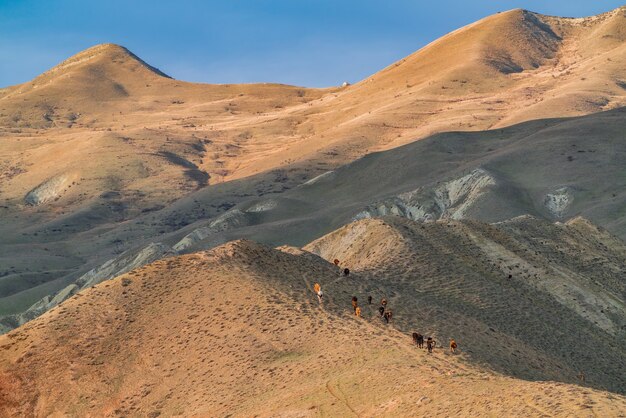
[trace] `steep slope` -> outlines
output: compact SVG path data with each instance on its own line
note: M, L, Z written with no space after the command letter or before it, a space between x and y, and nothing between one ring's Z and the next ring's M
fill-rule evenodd
M527 217L493 225L472 221L443 221L428 223L416 223L396 216L379 220L365 220L348 225L304 247L329 260L336 258L369 280L362 280L361 293L387 297L396 325L405 332L416 330L428 335L453 336L466 344L469 358L504 373L526 379L573 381L580 370L585 372L588 384L622 393L626 390L623 377L626 372L624 345L626 338L626 288L622 279L626 257L626 245L581 220L565 225L556 225Z
M330 151L342 156L357 154L364 149L375 150L388 149L439 132L451 130L469 131L498 128L533 119L581 115L615 108L626 105L626 92L623 85L626 51L622 34L626 21L626 9L620 8L608 13L584 19L571 19L546 16L523 10L515 10L491 16L453 32L360 82L321 100L321 115L311 114L311 120L304 125L314 127L316 132L324 128L324 137L335 138ZM298 152L308 151L312 153L325 143L308 141L298 146Z
M359 280L337 279L336 267L298 249L272 250L250 242L239 241L205 252L157 262L80 293L42 317L0 339L0 416L113 416L126 415L159 416L227 415L236 416L403 416L497 414L536 416L565 416L587 414L617 416L626 406L625 397L562 383L533 383L507 378L468 364L462 355L452 356L440 349L430 355L409 345L410 338L382 325L369 314L360 319L343 309ZM322 282L328 298L320 307L311 290L312 281Z

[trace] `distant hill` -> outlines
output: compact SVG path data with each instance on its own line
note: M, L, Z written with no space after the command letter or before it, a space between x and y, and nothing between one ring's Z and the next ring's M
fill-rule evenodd
M180 197L197 187L289 167L289 177L312 176L375 151L393 148L442 131L476 131L498 128L529 120L583 115L617 108L626 105L625 44L626 9L620 8L606 14L583 19L556 18L518 9L496 14L447 35L368 78L344 88L310 89L275 84L219 85L189 83L171 79L119 45L101 44L75 55L30 82L0 90L0 135L5 146L2 153L3 191L9 207L17 209L28 192L63 174L77 176L71 193L61 186L46 203L51 212L58 208L75 211L94 201L100 194L112 190L123 192L128 200L139 188L144 206L166 202L168 197Z
M443 133L391 150L371 154L282 193L248 200L233 207L220 216L193 223L194 213L216 198L216 191L204 190L196 192L192 198L161 212L165 217L186 220L191 223L164 239L180 250L203 248L242 236L276 245L285 242L299 246L355 219L391 215L397 215L420 221L443 219L476 219L494 223L527 214L552 221L564 221L581 215L622 238L626 237L623 208L626 203L623 157L626 153L626 113L624 108L582 117L532 121L507 128L474 133L460 132ZM177 244L186 232L188 237Z

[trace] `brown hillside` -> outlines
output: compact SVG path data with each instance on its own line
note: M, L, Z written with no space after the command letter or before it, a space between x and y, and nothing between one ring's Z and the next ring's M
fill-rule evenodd
M430 416L434 415L583 416L618 416L626 407L626 398L559 382L534 383L511 379L470 365L463 354L452 356L439 348L431 356L409 344L411 338L381 324L368 309L363 319L357 319L344 308L356 283L350 279L338 279L334 266L299 250L276 251L242 240L206 252L160 261L80 293L40 318L0 338L0 416L262 416ZM328 299L321 308L311 290L314 280L322 283Z
M378 73L347 88L311 89L275 84L227 85L196 84L170 79L122 47L108 44L90 48L29 82L0 90L0 289L0 316L20 313L39 300L64 288L83 274L128 250L139 249L154 241L165 241L172 245L195 228L233 214L248 201L274 199L278 193L296 189L272 211L245 213L241 228L210 236L210 246L247 235L269 243L284 243L285 227L290 227L289 238L298 246L347 222L374 204L382 207L402 193L426 191L427 196L441 182L462 180L469 170L485 170L495 184L473 203L465 202L466 215L490 222L525 213L563 220L580 213L621 236L624 230L622 180L623 107L626 90L624 70L624 7L602 15L581 19L556 18L519 10L496 14L452 33ZM311 187L296 187L315 176L335 169L338 182L322 181ZM434 131L479 131L460 134L453 132L417 141ZM546 118L605 111L570 120ZM494 129L530 118L536 120L504 129ZM554 199L565 199L558 208Z
M345 89L308 89L271 84L239 85L204 85L169 79L124 48L113 45L100 45L78 54L29 83L5 89L0 99L0 119L4 128L3 170L13 173L4 191L12 204L20 202L25 193L54 176L72 168L41 163L43 156L53 155L56 161L93 161L95 166L81 171L81 181L76 186L84 196L78 201L61 198L65 206L74 206L110 187L95 179L113 178L118 189L131 190L140 187L149 195L163 202L162 185L166 184L180 195L195 187L289 166L310 176L330 166L349 161L371 151L391 148L440 131L492 129L531 119L580 115L623 106L626 102L624 66L626 57L623 29L626 17L623 7L603 15L582 19L555 18L518 10L497 14L451 33L367 79ZM177 158L154 158L164 152L175 154Z
M378 297L386 296L397 318L396 325L406 333L415 329L437 334L441 338L455 336L469 347L467 352L472 359L507 374L527 379L574 382L581 369L587 374L587 382L597 387L624 393L626 318L626 287L621 279L626 259L626 245L584 221L578 220L567 225L555 224L527 217L493 225L472 221L446 221L419 223L396 217L360 221L346 226L304 247L330 260L336 258L370 279L361 286L362 293L374 292Z

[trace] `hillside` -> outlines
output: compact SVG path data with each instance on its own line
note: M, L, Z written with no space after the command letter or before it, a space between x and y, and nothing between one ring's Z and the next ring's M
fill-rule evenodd
M224 136L211 125L217 121L253 117L266 110L307 102L324 94L325 90L312 90L274 84L242 85L210 85L188 83L171 79L147 64L121 46L107 44L93 47L74 56L28 83L7 89L0 98L1 137L4 145L0 154L0 187L8 209L32 218L40 215L47 219L54 219L64 212L77 212L98 204L98 198L113 191L125 203L133 206L130 216L136 216L141 210L162 204L224 178L226 163L234 163L243 150L237 142L247 142L251 138L240 130L235 136L239 139ZM202 114L209 121L198 122L195 117ZM256 143L256 149L268 151L266 146ZM115 214L109 214L108 219L115 218Z
M581 117L533 121L507 128L476 133L455 132L440 134L388 151L371 154L282 193L249 199L216 216L194 222L195 214L209 203L220 198L216 191L200 190L191 198L161 212L166 216L184 220L191 224L160 238L181 251L200 249L242 236L274 245L285 243L299 246L356 219L392 215L396 215L419 221L443 219L476 219L488 222L497 222L528 214L551 221L564 221L581 215L624 239L626 234L622 209L626 203L623 160L626 150L623 133L626 129L625 109L611 111Z
M524 381L506 377L475 365L469 360L477 350L472 340L458 336L462 352L454 356L439 348L431 355L410 345L410 337L382 324L368 307L360 319L349 312L351 295L358 294L362 302L367 295L361 291L373 280L365 270L352 278L338 278L335 266L293 247L277 251L246 241L237 241L210 251L159 261L82 292L36 320L0 338L0 416L117 416L121 415L166 416L182 415L283 416L351 415L376 416L475 415L494 414L534 416L618 416L626 407L625 397L565 383ZM391 281L384 286L399 321L404 321L399 300L390 293L401 290ZM326 291L326 301L320 307L310 287L318 280ZM453 336L430 321L428 326L440 342ZM497 350L510 350L506 344L497 344ZM561 377L571 380L566 369ZM527 352L522 345L516 351Z
M612 111L576 118L533 121L500 130L475 133L456 132L436 135L392 150L372 154L295 187L287 185L283 180L262 175L243 180L227 182L199 190L164 207L156 207L128 220L128 207L119 195L109 194L89 210L63 216L51 222L27 223L28 218L11 218L4 230L5 241L0 246L4 268L0 279L1 315L19 314L35 304L26 314L0 320L0 324L14 326L30 318L44 306L53 306L55 293L70 286L82 276L114 259L113 265L134 266L125 259L142 253L157 258L162 254L152 255L151 243L164 243L166 251L182 253L201 250L243 237L272 245L302 245L356 219L394 214L415 220L470 219L497 222L527 214L553 221L564 221L581 215L624 239L626 235L623 212L626 197L622 161L626 151L623 135L626 125L623 108ZM125 271L105 268L97 275L103 280ZM114 220L106 219L107 213L116 214Z
M624 7L599 16L582 19L555 18L517 9L494 15L452 33L366 79L345 88L312 89L276 84L226 85L197 84L171 79L121 46L105 44L83 51L28 83L0 90L0 278L0 316L20 314L33 305L38 312L54 300L54 295L108 261L138 253L154 242L180 252L205 249L242 236L273 245L302 245L354 219L398 213L411 219L472 218L494 222L525 214L562 221L581 215L621 237L626 237L623 210L624 97Z
M497 128L540 118L575 116L613 109L626 104L624 65L626 57L623 28L626 19L623 8L589 19L554 18L520 10L496 14L449 34L378 73L347 88L311 89L271 84L233 85L196 84L170 79L121 46L105 44L83 51L28 83L4 89L0 96L0 116L2 124L4 191L9 207L17 209L28 192L62 175L69 178L47 200L48 213L61 206L74 211L111 189L121 192L125 201L147 205L183 195L195 188L288 167L288 178L309 177L373 151L393 148L438 132L455 130L472 131Z
M580 218L567 224L556 225L526 217L492 225L471 221L441 221L433 223L418 223L395 217L380 220L366 220L348 225L304 247L329 260L336 258L371 279L361 287L365 293L383 291L393 308L396 325L404 332L426 327L428 333L456 336L470 346L469 355L473 360L507 374L526 379L573 381L580 369L585 371L588 381L610 390L623 393L626 366L623 348L626 337L626 288L622 280L626 256L626 246Z

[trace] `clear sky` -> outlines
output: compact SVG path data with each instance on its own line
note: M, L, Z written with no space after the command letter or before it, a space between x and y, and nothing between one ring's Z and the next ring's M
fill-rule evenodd
M213 83L276 82L315 87L337 85L344 81L355 82L381 69L450 31L496 12L516 8L522 8L546 14L577 17L598 14L624 5L625 0L275 0L168 0L0 0L0 87L27 81L73 54L96 44L110 42L123 45L152 65L177 79Z

